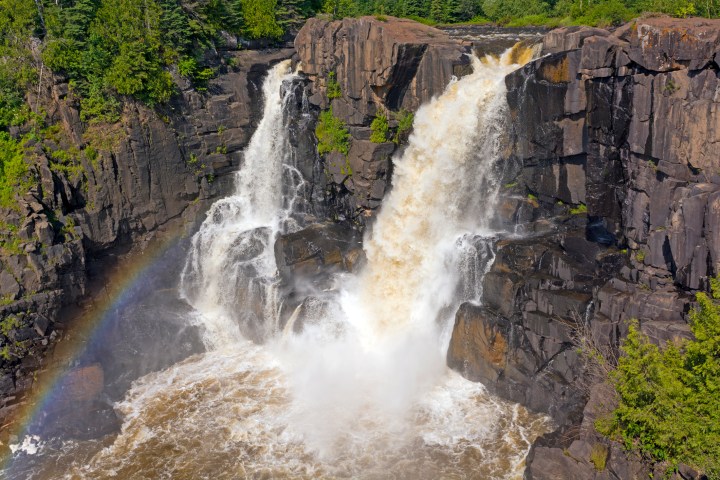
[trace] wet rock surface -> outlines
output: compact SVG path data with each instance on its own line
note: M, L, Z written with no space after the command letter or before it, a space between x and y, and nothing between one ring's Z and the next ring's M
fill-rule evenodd
M447 363L470 378L484 382L494 392L552 415L561 429L537 441L527 460L526 478L631 478L649 473L638 459L628 459L621 446L596 436L591 425L600 400L582 358L577 355L577 335L585 336L615 352L631 318L638 319L642 329L656 343L689 336L687 317L697 291L708 291L710 278L719 272L716 196L720 196L719 101L720 77L715 55L719 48L720 20L649 18L636 21L614 31L575 27L554 30L543 37L544 56L507 77L511 144L498 221L525 238L500 240L494 265L486 276L482 307L464 305L458 312ZM590 457L607 461L601 469Z
M362 247L362 234L355 229L343 224L325 222L313 224L299 231L278 236L274 248L276 261L281 279L282 295L284 299L281 317L281 326L285 325L301 304L304 306L299 313L300 317L294 328L300 329L309 310L317 312L318 308L312 308L315 304L324 305L318 298L318 292L333 290L335 274L357 272L366 259Z

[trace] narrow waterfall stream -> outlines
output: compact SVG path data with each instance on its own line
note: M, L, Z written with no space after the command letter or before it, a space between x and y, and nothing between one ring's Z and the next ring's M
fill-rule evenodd
M243 338L241 331L255 331L257 340L263 340L271 335L276 325L278 307L274 285L277 281L273 245L278 233L285 233L298 229L292 215L304 181L300 173L292 164L292 153L283 116L283 106L292 96L281 96L283 84L291 79L290 63L289 59L271 69L263 87L265 102L264 115L244 154L244 163L236 175L234 194L213 204L199 231L193 239L192 248L180 282L181 293L199 313L198 320L203 327L206 346L211 349L240 342Z
M294 162L283 119L283 85L293 78L287 61L272 68L264 84L265 114L245 153L233 195L214 204L195 238L180 281L180 294L193 308L187 321L200 327L207 351L137 380L117 408L123 419L121 434L107 439L89 457L73 462L59 462L51 478L86 479L191 479L298 478L521 479L524 459L532 440L551 428L546 418L488 395L482 385L467 381L446 367L445 357L457 305L479 299L482 276L492 260L490 223L498 187L494 168L501 152L505 101L504 75L517 68L517 52L508 51L500 58L474 59L474 73L450 84L445 93L418 110L409 144L395 162L394 184L365 243L367 263L357 275L338 275L335 290L323 293L316 309L305 310L302 333L280 330L278 284L273 245L278 234L291 232L303 226L297 216L305 182ZM253 343L242 335L249 330L262 344Z

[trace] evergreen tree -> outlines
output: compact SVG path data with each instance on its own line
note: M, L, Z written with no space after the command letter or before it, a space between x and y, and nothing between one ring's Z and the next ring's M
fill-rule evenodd
M262 38L264 37L277 38L283 35L283 30L277 22L276 17L277 0L241 0L241 4L243 9L243 16L245 24L244 31L250 38Z
M177 0L157 0L161 11L160 21L161 31L163 38L163 43L167 45L172 46L181 54L188 54L192 49L192 43L193 34L188 17Z
M431 19L437 22L445 22L447 18L446 4L446 0L432 0L431 2L429 16Z

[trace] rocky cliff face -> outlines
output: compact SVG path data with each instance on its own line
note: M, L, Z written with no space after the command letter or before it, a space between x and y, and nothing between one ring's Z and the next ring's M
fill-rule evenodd
M0 316L3 326L1 340L4 351L0 381L4 413L32 384L32 373L65 324L58 324L60 308L76 301L95 286L88 269L98 259L133 249L140 250L151 240L190 225L211 200L227 192L233 180L227 174L235 170L242 159L241 151L249 140L262 112L261 86L266 71L274 62L291 57L293 50L276 50L270 52L244 51L226 53L234 58L233 66L211 81L207 93L197 92L186 85L169 106L155 112L132 102L127 103L120 123L109 126L87 125L80 121L75 100L61 77L42 85L39 98L32 100L44 106L51 129L43 142L31 144L28 151L38 183L15 208L0 212Z
M720 21L649 18L631 23L615 31L584 28L561 29L549 33L543 41L544 56L506 78L511 113L511 150L501 222L525 233L525 240L507 239L497 244L497 259L485 279L483 308L465 304L458 313L447 363L501 395L552 415L563 428L551 437L540 440L529 457L526 478L630 478L643 468L625 458L619 445L607 444L592 434L592 418L608 399L577 353L579 337L615 350L631 318L639 319L642 330L657 342L689 334L686 315L698 290L708 290L708 279L720 272L718 222L720 218L720 96ZM600 445L608 459L608 468L599 473L588 458L595 445Z
M392 167L390 159L398 145L390 141L376 143L370 142L372 120L379 114L387 115L391 128L397 126L397 115L401 112L413 112L423 103L443 91L453 76L460 76L469 71L469 45L453 39L442 31L408 20L389 17L383 20L371 17L338 21L310 19L296 37L295 44L302 72L311 80L309 102L318 109L332 108L333 114L347 124L351 137L349 155L332 153L325 156L323 163L326 179L326 196L331 207L331 216L363 226L377 208L389 187ZM340 92L328 96L328 85L334 77Z

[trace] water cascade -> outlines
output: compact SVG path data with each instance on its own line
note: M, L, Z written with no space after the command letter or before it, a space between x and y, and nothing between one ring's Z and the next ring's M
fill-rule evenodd
M213 204L199 231L193 239L192 248L181 281L181 293L198 312L197 320L205 329L204 339L209 348L235 344L243 338L241 331L257 340L265 340L275 329L278 311L273 244L278 233L292 231L298 228L292 215L305 183L294 164L283 113L284 105L292 99L292 94L285 89L292 78L289 59L271 69L263 87L263 95L266 100L263 117L244 154L244 162L236 175L234 194Z
M337 276L335 290L317 293L316 308L305 308L302 332L278 334L278 291L273 246L276 235L301 228L295 218L305 182L295 166L283 119L283 84L292 78L286 62L273 68L264 83L265 115L244 155L233 195L214 204L195 239L181 279L181 293L195 310L190 321L202 326L207 352L137 380L117 409L123 416L122 432L91 458L69 467L66 478L194 479L283 478L521 478L523 459L532 440L549 428L545 418L489 396L482 385L466 381L445 367L445 354L455 311L460 302L479 299L481 278L492 258L490 226L498 187L495 170L501 147L505 112L505 75L517 67L517 51L509 51L500 58L474 59L474 73L451 83L444 94L418 110L408 147L395 160L394 186L365 242L367 263L359 274ZM246 340L248 330L262 346Z

